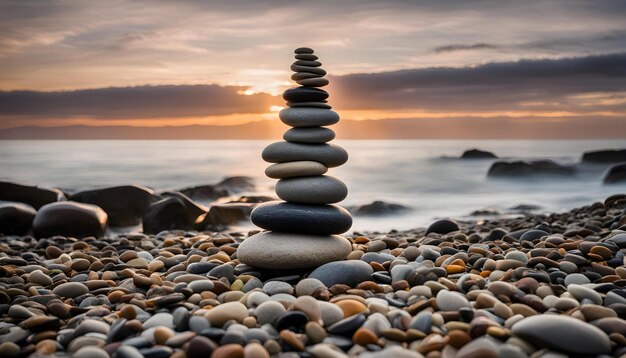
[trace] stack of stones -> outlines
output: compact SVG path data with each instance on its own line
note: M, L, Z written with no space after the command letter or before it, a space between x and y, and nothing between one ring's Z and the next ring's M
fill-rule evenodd
M249 237L239 246L237 255L240 261L251 266L272 269L294 269L315 267L331 261L343 260L351 251L351 243L339 234L346 232L352 226L352 218L348 211L341 207L333 204L342 201L347 195L347 187L341 180L324 174L331 168L344 164L348 158L347 152L339 146L327 143L336 137L334 131L325 127L337 123L340 118L327 102L329 94L320 88L328 84L328 80L323 77L326 73L311 48L297 48L295 52L296 61L290 68L295 72L291 77L301 86L286 90L283 94L288 106L279 113L282 122L292 127L282 135L285 141L274 143L265 148L262 154L264 160L273 164L266 169L266 176L279 180L275 188L277 196L284 201L272 201L260 205L250 214L253 224L267 230Z

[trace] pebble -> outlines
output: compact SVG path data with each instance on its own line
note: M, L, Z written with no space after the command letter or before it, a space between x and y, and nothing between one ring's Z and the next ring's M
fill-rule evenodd
M265 161L272 163L278 163L296 161L317 161L330 168L339 166L347 162L348 155L345 149L333 144L310 144L287 142L276 142L266 147L262 152L262 156Z
M437 307L443 311L456 311L462 308L466 307L470 307L469 301L467 299L464 295L458 292L449 291L445 290L442 290L437 293L436 298Z
M327 167L320 163L312 161L296 161L294 162L279 163L269 166L265 171L266 176L277 179L305 176L316 176L324 174L328 171Z
M252 211L251 220L255 225L271 231L308 235L327 235L340 234L346 232L352 226L352 218L349 212L341 207L334 205L311 205L292 203L277 201L269 201L259 205Z
M345 199L348 193L348 189L344 183L338 179L331 176L321 175L291 178L287 178L279 180L275 188L278 197L290 203L315 204L331 204L339 202Z
M321 127L301 127L299 128L292 128L286 131L283 135L283 139L290 142L304 143L317 144L323 144L327 142L332 141L335 137L335 132L330 129Z
M372 267L363 261L355 260L351 260L347 261L342 261L330 262L323 265L314 270L309 276L309 278L314 278L322 282L325 286L329 287L337 284L341 284L353 287L364 281L369 281L373 272Z
M57 286L52 290L54 294L61 297L74 298L88 293L89 289L84 284L77 282L67 282L69 283L64 283Z
M288 108L282 109L279 113L279 117L282 122L292 127L321 127L336 124L340 119L339 115L335 112L331 110L306 107L299 107L294 108Z
M234 320L240 323L244 318L248 317L248 312L246 306L238 302L227 302L214 307L207 312L205 316L208 320L212 326L217 326L221 327L229 320Z

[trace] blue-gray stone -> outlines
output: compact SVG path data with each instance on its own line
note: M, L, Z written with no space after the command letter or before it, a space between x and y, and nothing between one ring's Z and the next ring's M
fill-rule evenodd
M295 204L278 201L272 201L261 204L254 209L251 214L251 219L254 224L262 228L273 231L317 235L322 235L339 234L348 231L352 224L352 217L348 211L338 206L332 205L313 205Z
M353 287L364 281L370 280L373 272L372 266L361 260L348 260L344 261L330 262L319 267L310 274L308 278L313 278L317 279L329 287L335 284L344 284Z

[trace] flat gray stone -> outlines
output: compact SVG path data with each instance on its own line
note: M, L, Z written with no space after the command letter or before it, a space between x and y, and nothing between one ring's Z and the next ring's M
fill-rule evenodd
M317 279L328 287L337 284L344 284L353 287L364 281L371 280L371 277L373 270L371 266L363 261L359 260L349 260L345 261L341 261L328 263L314 270L308 277Z
M461 308L470 307L469 301L467 299L464 295L458 292L454 291L440 290L436 297L436 301L438 308L442 311L457 311Z
M317 102L287 102L287 106L293 108L304 107L313 108L328 109L332 109L332 106L327 103Z
M302 128L292 128L286 131L283 136L284 140L292 142L307 143L322 144L330 141L335 138L335 132L328 128L318 127L304 127Z
M275 188L277 196L286 201L294 203L313 204L330 204L339 202L345 199L348 193L348 189L344 183L338 179L331 176L318 175L320 176L314 176L287 178L279 180Z
M311 161L297 161L293 162L289 162L273 164L265 170L265 174L270 178L278 179L305 176L314 176L321 175L327 172L328 168L319 162Z
M303 66L292 64L290 68L293 72L305 72L317 74L324 76L328 73L323 69L321 67L317 67Z
M335 112L328 109L304 107L292 107L283 109L279 113L279 117L283 123L293 127L313 127L333 125L340 120L340 116Z
M298 80L295 82L303 86L312 87L321 87L325 86L329 84L328 80L324 78L319 77L317 78L313 78Z
M561 315L544 314L525 318L513 325L512 330L514 335L518 336L527 341L540 348L548 348L578 355L582 355L586 354L590 355L605 354L611 352L611 343L608 336L601 330L596 327L578 319Z
M315 267L332 261L343 260L351 251L351 243L341 236L335 235L320 236L299 234L272 232L262 232L246 238L240 245L237 252L237 256L240 261L251 266L272 269L294 269Z
M319 74L307 72L297 72L293 74L292 73L291 79L295 81L303 79L314 78L320 78L324 76Z
M272 163L279 163L283 162L308 160L320 162L328 167L337 167L347 162L348 158L348 154L342 147L331 144L306 144L287 142L277 142L271 144L264 149L262 153L262 158L266 161Z

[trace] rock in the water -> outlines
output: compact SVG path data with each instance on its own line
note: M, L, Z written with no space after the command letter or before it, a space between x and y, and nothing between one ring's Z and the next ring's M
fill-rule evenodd
M279 180L275 189L279 198L292 203L315 204L330 204L339 202L346 198L348 190L345 184L338 179L331 176L320 175L318 176L312 176L289 178Z
M184 201L180 197L171 196L162 199L152 204L148 209L143 217L143 233L154 234L164 230L171 230L175 229L188 230L193 229L195 223L197 218L191 218L188 212Z
M250 203L245 203L228 203L211 206L208 213L203 218L199 225L199 229L205 229L212 226L231 225L247 219L255 205Z
M512 328L513 334L520 337L541 348L548 348L564 352L581 355L592 355L605 354L611 352L611 343L608 336L600 329L581 320L561 315L535 315L524 319L514 324Z
M459 230L459 226L455 221L448 219L440 219L431 224L427 229L426 234L431 233L445 234Z
M626 182L626 164L619 164L611 167L608 171L604 177L603 182L606 184L613 184L622 183Z
M235 177L229 177L216 184L210 185L205 185L187 188L181 190L179 191L192 199L204 202L211 201L224 197L254 190L255 189L254 178L243 176L237 176Z
M315 88L305 87L298 87L294 88L290 88L283 93L283 97L286 101L295 102L320 102L326 100L329 96L327 92L323 90Z
M278 179L305 176L316 176L321 175L327 172L328 168L319 162L309 161L297 161L293 162L278 163L270 166L264 171L267 177Z
M70 200L98 206L104 210L109 216L109 224L112 226L128 226L140 223L142 217L150 205L158 200L152 189L136 185L126 185L92 190L82 191L71 195Z
M283 136L284 140L292 142L307 143L315 143L322 144L330 141L335 138L335 132L331 129L320 127L303 127L299 128L292 128L285 132Z
M365 262L360 260L349 260L345 261L331 262L321 266L314 270L309 276L309 278L313 278L318 280L328 287L337 284L344 284L353 287L364 281L371 280L371 277L373 270L371 266Z
M36 210L31 206L25 203L0 201L0 233L6 235L25 235L30 230L34 218L36 214Z
M37 213L33 222L33 230L35 237L42 238L57 235L68 236L80 238L91 236L98 237L102 236L106 228L108 218L106 212L100 208L94 205L74 202L56 202L50 204L44 205Z
M494 159L498 158L496 155L490 152L477 149L469 149L471 150L467 150L461 155L461 159Z
M288 203L279 201L274 201L261 204L252 211L251 218L252 222L256 225L265 229L274 231L300 233L304 234L319 235L339 234L348 231L352 224L352 218L348 211L338 206L332 205L308 205Z
M353 214L359 216L380 216L398 214L404 213L412 209L408 207L400 204L386 202L377 200L371 203L355 207L349 208L349 211Z
M262 158L266 161L272 163L277 163L293 161L316 161L321 163L328 167L337 167L348 161L348 154L344 149L339 146L331 144L306 144L287 142L277 142L271 144L264 149L262 153Z
M28 204L36 209L40 208L44 205L57 201L66 200L65 195L60 190L51 188L41 188L34 186L29 186L8 182L0 181L0 200L5 201L11 201L24 203Z
M583 162L601 163L613 163L626 162L626 149L619 150L603 150L587 152L584 153L582 159Z
M559 164L551 160L538 160L536 161L517 161L509 162L499 161L493 164L490 168L487 175L490 177L519 177L530 176L553 175L557 175L561 176L566 175L571 175L575 173L576 168Z
M343 237L335 235L321 236L275 232L270 231L256 234L245 239L240 245L237 252L237 256L240 261L251 266L272 269L294 269L315 267L331 261L343 260L351 251L351 243Z
M340 119L339 115L334 111L326 109L302 107L300 108L285 108L279 112L279 117L283 123L293 127L314 127L331 125L337 123Z

